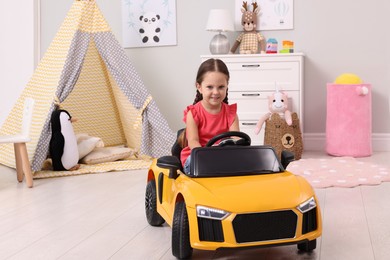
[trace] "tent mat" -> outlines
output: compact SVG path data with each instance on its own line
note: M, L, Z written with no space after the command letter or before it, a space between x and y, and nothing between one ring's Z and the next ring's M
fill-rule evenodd
M85 174L96 173L100 173L116 171L120 171L142 169L147 169L151 164L153 160L146 158L142 158L140 159L123 160L112 162L96 164L92 165L80 164L80 169L73 171L61 171L43 170L35 172L33 176L34 179L46 178L68 176Z

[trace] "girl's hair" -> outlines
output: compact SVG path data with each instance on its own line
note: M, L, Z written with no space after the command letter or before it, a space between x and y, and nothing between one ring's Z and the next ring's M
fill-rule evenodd
M199 68L197 73L196 82L196 83L201 84L204 79L204 75L209 72L220 72L226 75L227 79L227 82L229 82L230 76L229 71L226 65L222 60L218 59L210 58L202 63ZM201 93L197 90L196 92L196 96L193 104L195 104L203 99L203 97ZM228 104L228 93L226 93L226 98L222 101L227 104Z

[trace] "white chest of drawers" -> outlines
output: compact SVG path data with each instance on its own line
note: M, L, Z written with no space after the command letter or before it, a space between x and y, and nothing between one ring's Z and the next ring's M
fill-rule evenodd
M303 75L304 55L301 53L292 53L290 54L260 54L242 55L238 54L218 55L201 55L202 62L210 58L217 58L223 60L229 69L230 75L228 98L230 104L237 103L238 109L238 115L240 122L240 130L248 134L252 140L252 144L257 145L263 144L264 136L264 126L258 136L253 133L259 118L268 112L268 98L277 88L287 94L289 98L289 111L297 113L300 120L301 131L303 132Z

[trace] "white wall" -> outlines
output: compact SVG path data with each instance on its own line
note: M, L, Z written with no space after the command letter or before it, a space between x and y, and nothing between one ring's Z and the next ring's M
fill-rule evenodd
M0 3L0 24L2 25L0 43L0 77L1 81L0 86L0 124L1 126L33 72L35 65L35 46L35 36L34 32L36 23L34 13L35 0L9 1L2 0Z
M373 133L390 133L389 95L390 78L389 74L390 64L390 43L388 30L390 5L388 0L378 0L373 3L369 3L365 0L330 0L326 1L314 0L308 1L294 0L294 30L276 31L262 31L267 38L273 37L279 40L289 39L295 41L295 50L305 53L305 98L304 125L305 133L324 133L326 116L326 83L331 82L339 75L346 72L358 74L365 82L373 83ZM182 124L182 109L194 99L194 83L196 71L200 61L199 56L209 53L208 44L214 33L205 31L205 27L209 10L215 8L227 8L234 14L234 0L201 0L195 1L177 0L177 19L178 45L170 47L144 48L125 49L143 78L170 124L174 129L178 129ZM116 0L109 6L100 5L102 10L117 36L121 40L120 7L120 0ZM228 33L232 44L238 33ZM100 4L106 1L96 1Z
M262 31L267 38L277 38L280 42L287 39L295 41L295 51L305 53L305 74L304 125L305 135L323 135L325 131L326 107L326 83L331 82L339 75L346 72L358 74L364 81L373 84L373 135L384 136L390 140L389 92L390 88L390 40L388 31L390 4L389 0L377 0L371 3L366 0L330 0L326 1L314 0L294 0L294 30L278 31ZM234 14L234 0L199 0L195 1L177 0L177 46L139 48L125 49L173 130L182 127L182 109L192 102L195 94L194 84L196 71L200 62L200 55L209 54L208 45L213 33L205 31L205 27L209 10L215 8L227 8ZM74 0L41 0L41 52L44 53ZM121 43L121 0L96 0L100 8L118 39ZM27 54L21 56L15 63L23 59L23 64L31 62ZM227 34L232 44L238 33ZM11 77L21 77L16 66ZM24 50L26 45L22 44L17 50ZM16 6L11 0L6 4Z

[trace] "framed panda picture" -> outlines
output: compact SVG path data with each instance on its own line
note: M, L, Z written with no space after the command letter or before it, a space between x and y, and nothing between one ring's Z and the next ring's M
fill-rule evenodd
M122 0L122 24L123 48L149 47L164 46L173 45L177 45L176 20L176 0Z

